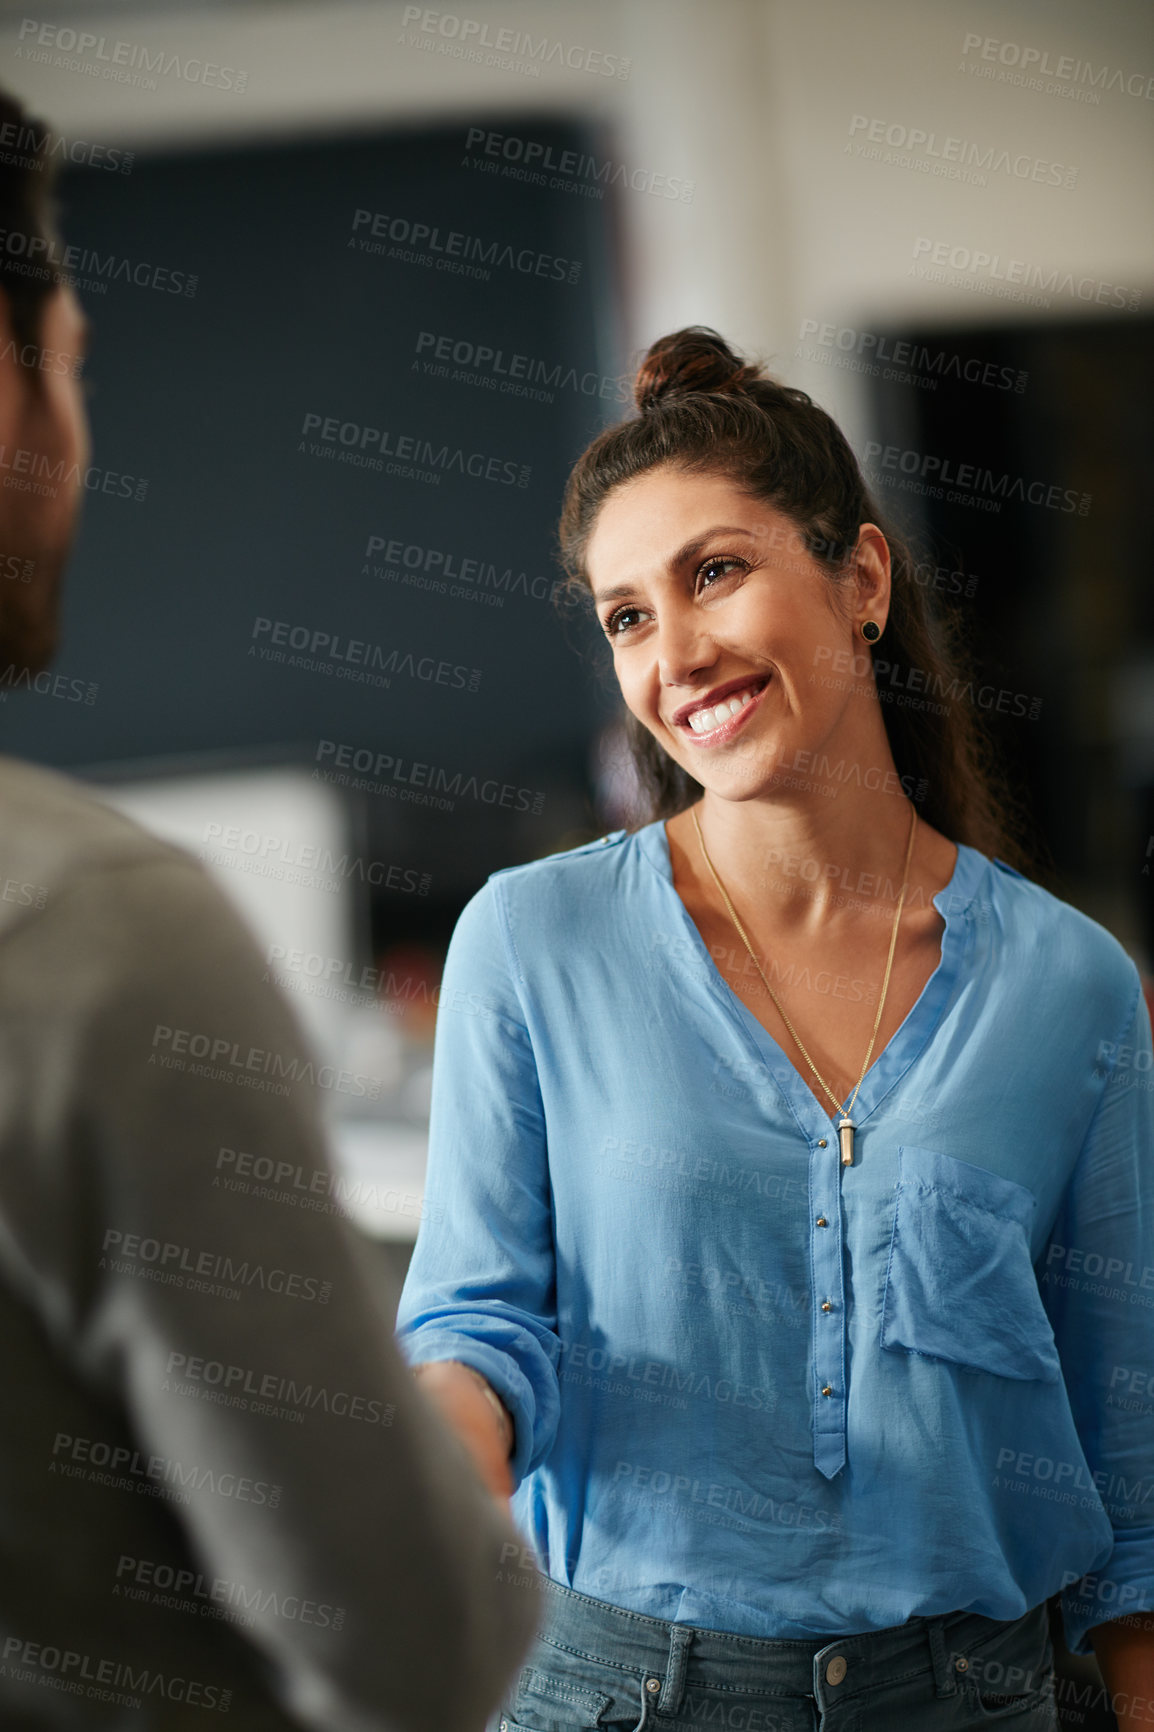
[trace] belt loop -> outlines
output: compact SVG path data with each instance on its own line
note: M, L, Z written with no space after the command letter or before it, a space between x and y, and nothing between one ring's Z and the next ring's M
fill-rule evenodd
M934 1677L936 1694L939 1698L951 1696L957 1693L957 1681L955 1668L948 1663L944 1633L944 1618L934 1618L926 1620L926 1632Z
M681 1707L688 1656L694 1633L691 1626L673 1624L670 1631L670 1648L666 1672L661 1693L657 1703L658 1712L669 1714L678 1712Z

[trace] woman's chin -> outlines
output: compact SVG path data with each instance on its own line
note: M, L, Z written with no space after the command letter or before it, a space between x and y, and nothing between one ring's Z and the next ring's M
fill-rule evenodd
M770 767L758 772L736 767L728 775L718 767L710 766L708 770L689 771L711 797L736 802L780 799L792 792L785 784L789 781Z

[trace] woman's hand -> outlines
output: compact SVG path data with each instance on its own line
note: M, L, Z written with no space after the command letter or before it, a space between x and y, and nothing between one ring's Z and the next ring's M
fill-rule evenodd
M514 1435L513 1421L496 1394L473 1369L455 1361L440 1361L418 1365L413 1369L422 1389L434 1404L445 1421L467 1448L484 1484L505 1505L511 1497L514 1487L509 1463Z
M1154 1704L1154 1613L1140 1612L1098 1625L1090 1630L1089 1637L1121 1732L1135 1732L1150 1726Z

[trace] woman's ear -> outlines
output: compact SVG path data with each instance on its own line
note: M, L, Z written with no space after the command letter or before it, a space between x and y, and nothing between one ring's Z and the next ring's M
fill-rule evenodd
M871 522L860 526L853 557L855 577L854 617L857 624L869 619L884 629L890 605L891 569L889 546L880 528Z

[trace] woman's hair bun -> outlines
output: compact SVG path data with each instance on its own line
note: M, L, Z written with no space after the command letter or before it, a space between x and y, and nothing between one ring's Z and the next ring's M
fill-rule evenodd
M647 413L672 397L701 392L733 394L744 390L762 376L759 368L743 361L716 331L706 326L691 326L666 335L651 346L639 366L634 383L634 400L639 413Z

